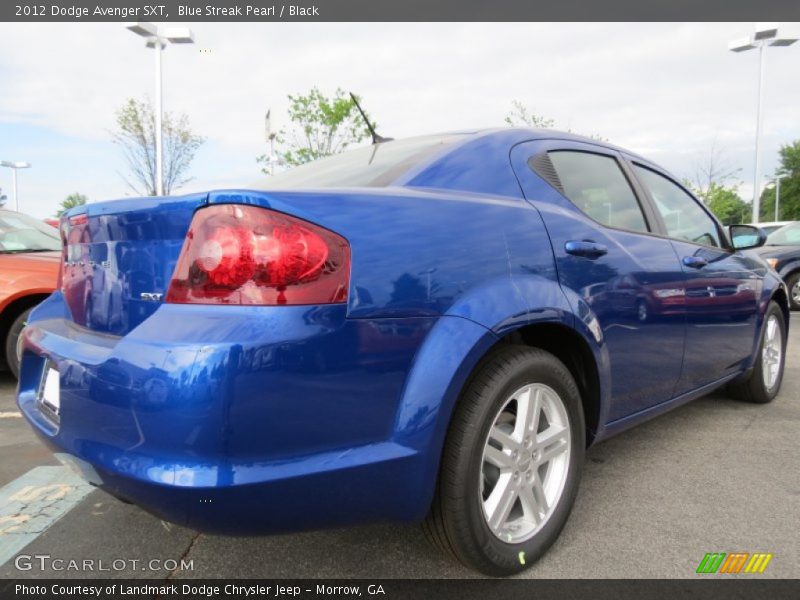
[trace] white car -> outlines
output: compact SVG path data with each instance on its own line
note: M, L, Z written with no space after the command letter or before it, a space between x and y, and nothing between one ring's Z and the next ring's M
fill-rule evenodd
M760 227L764 232L764 233L768 235L774 231L786 225L793 223L793 221L773 221L771 222L767 222L751 223L748 225Z

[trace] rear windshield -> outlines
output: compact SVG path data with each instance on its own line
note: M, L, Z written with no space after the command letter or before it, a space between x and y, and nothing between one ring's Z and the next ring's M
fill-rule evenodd
M259 189L314 188L341 187L381 187L389 185L405 172L441 150L447 145L459 139L458 134L443 136L427 136L387 142L356 149L298 166L258 181L253 187Z
M0 254L48 251L54 251L62 249L58 230L44 222L16 212L0 211Z

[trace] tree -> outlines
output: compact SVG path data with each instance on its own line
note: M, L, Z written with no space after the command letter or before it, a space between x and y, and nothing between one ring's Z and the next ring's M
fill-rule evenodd
M2 188L0 188L0 207L3 207L5 204L7 200L7 196L2 192Z
M519 100L512 100L512 109L507 115L504 120L507 125L513 127L550 128L555 127L555 120L551 118L536 114L532 112ZM600 141L609 141L598 134L591 134L586 137ZM572 133L571 128L567 128L567 132Z
M130 173L130 178L124 178L127 185L138 194L152 196L156 194L156 171L155 114L149 102L136 100L131 98L116 114L118 130L112 134L113 141L122 148ZM188 116L184 114L176 115L165 113L162 120L162 145L163 149L162 166L162 187L164 194L168 195L192 179L186 174L197 151L204 142L204 138L194 133L190 126Z
M554 126L555 122L553 119L532 113L520 100L512 100L512 109L507 115L504 120L506 124L512 127L550 128Z
M691 186L699 196L708 204L707 197L711 192L726 189L725 184L736 178L741 169L732 167L726 158L724 150L718 147L716 139L714 139L708 152L700 156L695 162L695 171ZM730 188L735 195L735 188Z
M780 199L778 220L800 220L800 139L783 146L779 149L780 164L775 173L782 176L780 184ZM775 217L776 187L772 187L762 192L761 201L761 221L772 221Z
M87 203L87 197L84 195L76 192L67 196L61 203L60 207L54 216L61 217L63 213L74 207L84 205Z
M351 98L341 89L337 89L332 98L325 95L315 86L307 94L289 95L289 119L293 125L287 130L281 130L276 137L276 142L286 148L279 153L279 158L287 165L300 165L327 156L343 152L352 145L360 142L369 136L369 130ZM256 160L261 163L267 163L269 156L261 155ZM268 174L270 170L265 166L262 171ZM370 119L374 127L378 126Z
M699 193L695 190L698 196L702 198L711 211L717 216L724 225L733 225L748 221L751 213L751 206L742 200L735 187L726 187L716 183L711 183L709 187L703 192Z

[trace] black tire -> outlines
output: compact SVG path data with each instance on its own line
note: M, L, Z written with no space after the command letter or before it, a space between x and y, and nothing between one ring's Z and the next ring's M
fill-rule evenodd
M737 399L753 403L763 404L771 402L778 394L782 381L785 363L787 339L787 330L785 316L779 305L772 300L769 305L765 315L757 354L754 366L747 377L730 385L729 390L731 395ZM767 332L767 325L771 317L775 317L780 336L782 349L777 378L771 387L767 387L764 378L763 364L762 359Z
M789 275L785 280L789 293L789 301L790 309L796 311L800 311L800 298L796 299L800 292L800 271Z
M544 554L558 537L569 516L578 488L585 451L584 417L579 390L568 369L553 355L542 350L523 346L506 346L495 353L480 367L463 392L458 402L447 434L434 501L423 528L431 542L469 567L491 576L506 576L523 571ZM531 383L540 383L550 387L559 397L568 417L571 441L567 472L562 492L547 520L531 538L516 544L504 542L491 531L484 516L481 494L481 471L484 447L495 417L515 391Z
M19 362L16 348L18 339L26 323L32 308L26 310L17 317L12 323L5 341L5 353L7 365L15 378L19 377Z

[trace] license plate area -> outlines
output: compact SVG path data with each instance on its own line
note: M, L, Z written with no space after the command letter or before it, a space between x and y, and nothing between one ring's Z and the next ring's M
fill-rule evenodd
M42 375L37 392L36 401L37 408L47 419L56 425L60 424L60 375L54 364L48 360L44 365Z

